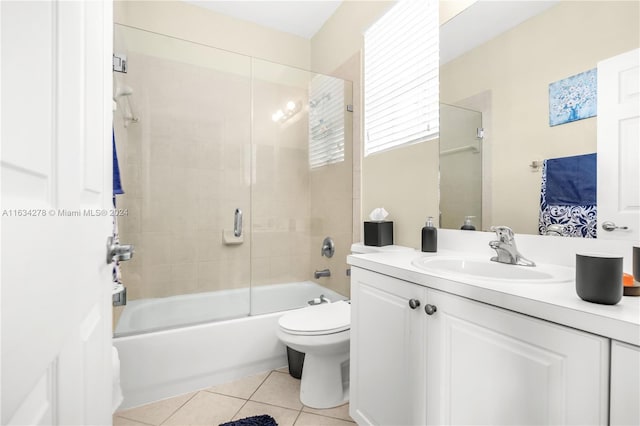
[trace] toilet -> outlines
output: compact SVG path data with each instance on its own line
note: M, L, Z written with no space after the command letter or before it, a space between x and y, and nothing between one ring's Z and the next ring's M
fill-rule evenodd
M279 321L278 338L287 346L297 351L305 353L300 389L300 399L303 404L310 407L321 409L335 407L346 403L348 399L350 323L350 303L346 301L338 301L333 303L326 303L307 307L290 312L280 317Z
M303 404L310 407L320 409L336 407L349 401L349 363L351 306L349 301L337 301L332 303L326 303L310 306L286 313L280 317L277 335L281 342L293 349L305 354L300 387L300 399ZM374 247L356 243L351 246L352 254L413 250L405 247L394 246Z

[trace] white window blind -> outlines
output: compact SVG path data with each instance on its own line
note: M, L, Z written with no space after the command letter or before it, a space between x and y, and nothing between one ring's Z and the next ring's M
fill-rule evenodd
M340 79L324 75L315 75L309 84L309 157L310 167L313 168L344 161L344 116L345 112L344 91L344 82Z
M401 0L365 32L364 94L365 114L365 156L400 146L421 142L438 137L439 127L439 18L438 0Z

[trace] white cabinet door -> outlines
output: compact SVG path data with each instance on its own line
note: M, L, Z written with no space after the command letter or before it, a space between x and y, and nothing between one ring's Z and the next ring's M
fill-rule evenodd
M607 388L609 340L502 309L438 291L429 289L426 301L437 307L437 312L427 319L427 408L428 425L451 425L456 424L529 425L569 424L582 425L607 424Z
M636 49L598 63L598 90L597 147L598 161L597 168L598 238L619 239L636 242L640 241L640 169L638 165L640 161L640 49ZM606 220L620 227L626 227L629 229L616 229L607 233L601 226Z
M112 231L111 218L101 212L111 207L111 64L112 2L100 1L0 1L1 61L1 126L2 148L0 154L2 220L1 353L1 425L98 425L111 424L111 268L106 263L106 238Z
M611 352L611 386L610 409L610 424L613 426L640 425L640 347L613 341Z
M424 424L424 389L425 357L424 350L425 314L423 308L426 289L420 286L354 267L351 278L352 311L351 336L350 414L359 425L411 425ZM421 303L413 310L409 304L411 298Z

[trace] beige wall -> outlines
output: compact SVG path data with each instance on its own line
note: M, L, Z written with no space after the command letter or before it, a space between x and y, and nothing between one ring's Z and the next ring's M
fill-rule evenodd
M367 156L364 160L362 170L363 187L362 200L363 220L368 220L369 213L376 207L384 207L390 214L387 220L394 220L394 244L420 249L421 245L421 230L428 216L432 216L436 225L438 218L438 162L438 139Z
M384 206L391 214L389 220L394 220L395 243L419 248L421 229L429 215L438 218L437 193L437 159L438 147L437 140L378 154L363 159L361 164L354 164L354 197L361 191L361 207L360 214L354 205L354 228L354 242L362 239L361 232L364 220L368 220L368 214L375 207ZM321 72L332 73L337 67L355 54L361 54L364 44L363 35L366 29L388 10L396 2L392 1L353 1L347 0L337 9L335 13L311 40L311 65L314 70ZM358 97L357 104L362 106L362 72L350 76L354 83L354 98ZM353 116L359 131L354 142L356 148L362 153L362 115L357 107L355 113L360 113L359 117Z
M363 35L366 29L388 10L396 1L375 1L345 0L319 31L314 36L311 40L311 69L317 72L330 74L355 54L363 49L364 42Z
M548 123L548 87L550 83L596 67L598 61L638 47L640 43L639 2L563 2L441 67L441 102L466 105L465 100L487 91L491 99L490 135L486 142L491 144L489 163L493 164L489 186L493 224L506 224L521 233L537 233L540 183L540 173L532 172L528 165L535 160L596 152L596 117L552 127Z
M116 113L116 136L126 194L118 197L118 204L132 213L120 223L121 239L138 247L135 259L121 266L131 299L155 297L239 287L311 280L315 269L331 268L332 277L315 281L340 293L349 295L346 259L352 240L352 208L355 203L352 188L353 147L350 138L346 141L345 162L310 171L308 164L308 116L305 110L284 124L274 123L270 116L292 100L308 105L307 83L313 75L299 68L309 68L309 41L248 24L180 3L146 2L118 2L116 22L195 41L191 43L117 25L115 48L129 55L129 74L116 74L119 83L133 87L136 95L130 98L140 122L125 128L120 114ZM224 245L221 231L232 229L234 208L245 211L244 244ZM360 66L358 54L334 73L344 78L359 74ZM320 256L321 241L326 235L334 238L337 253L331 260ZM200 33L195 29L205 23L212 29L222 24L231 25L223 38L216 31ZM250 58L198 44L202 43L268 59L250 62ZM167 17L179 15L186 24L178 25ZM351 113L346 114L348 131L354 130ZM348 102L353 104L351 83L347 85ZM297 68L282 67L275 62L291 64ZM279 48L263 49L262 42Z
M128 50L129 73L116 76L118 83L132 86L131 107L139 122L124 126L120 109L114 116L114 126L125 194L117 197L118 206L130 212L119 221L121 241L136 245L136 254L131 261L122 264L123 279L131 299L166 296L248 286L249 280L250 232L245 232L246 244L227 246L222 243L222 229L232 229L234 209L250 210L250 185L246 178L250 165L247 155L250 145L250 78L223 72ZM246 216L244 230L251 230L251 218ZM234 99L231 103L220 99Z
M359 241L359 235L354 239L354 234L359 228L359 219L355 224L353 219L360 207L360 192L353 189L358 185L359 177L354 170L359 170L359 148L352 143L359 138L359 126L360 108L359 101L352 98L359 89L358 85L347 82L345 92L345 103L354 105L354 113L345 112L345 161L311 170L310 176L311 184L311 232L310 261L312 269L317 270L328 268L331 272L331 278L324 277L314 280L320 284L346 296L350 296L350 281L346 274L346 257L350 252L350 248L353 241ZM360 55L356 54L331 74L349 81L360 74ZM330 258L319 255L323 239L329 235L334 241L336 250L334 256Z
M310 70L310 44L307 39L290 34L270 29L256 24L226 16L203 8L179 1L141 1L115 0L114 5L114 22L183 39L258 58Z

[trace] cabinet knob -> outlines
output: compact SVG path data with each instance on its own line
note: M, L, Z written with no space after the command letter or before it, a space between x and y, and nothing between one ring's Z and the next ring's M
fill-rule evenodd
M411 309L415 309L419 307L420 305L420 301L417 299L410 299L409 301L409 305Z
M427 315L432 315L437 311L437 307L435 305L427 304L425 307L425 311Z

